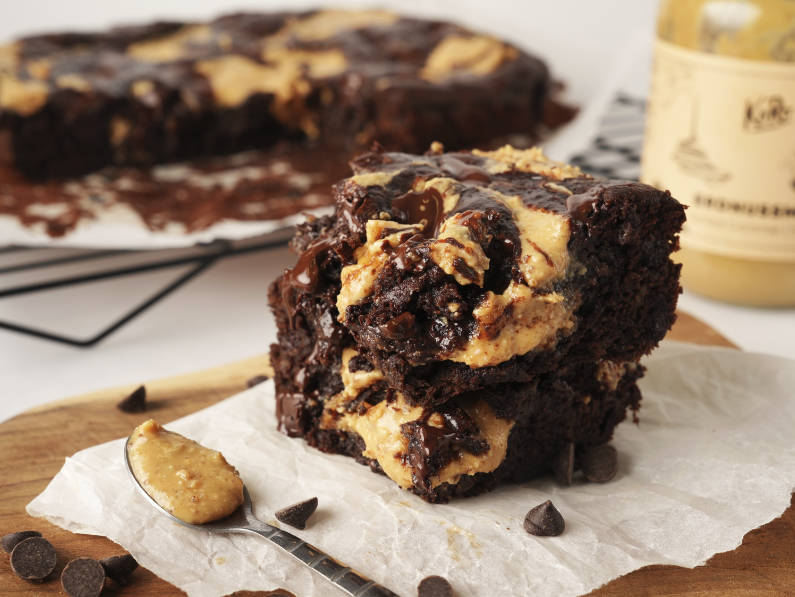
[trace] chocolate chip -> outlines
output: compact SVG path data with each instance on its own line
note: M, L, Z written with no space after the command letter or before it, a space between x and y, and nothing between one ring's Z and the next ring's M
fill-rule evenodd
M527 514L524 521L524 528L528 533L538 536L557 536L563 533L565 526L565 522L561 514L555 507L549 499L543 503L531 509Z
M16 545L23 540L33 537L41 537L41 533L37 531L22 531L8 534L4 536L0 540L3 550L7 553L11 553Z
M105 580L105 570L101 564L96 560L89 558L78 558L69 562L61 574L61 584L64 591L71 597L99 597L102 591Z
M575 450L575 446L573 442L568 442L557 456L553 464L553 473L556 480L560 485L568 486L572 484L574 472Z
M107 576L122 585L129 583L129 577L138 566L137 562L130 553L106 558L100 561L100 563L104 569Z
M453 597L453 590L449 582L443 577L436 575L425 577L418 585L418 597Z
M147 408L146 401L146 390L144 385L139 387L123 400L116 405L118 409L126 413L138 413L145 412Z
M11 565L14 572L22 579L38 581L46 578L55 568L57 559L54 547L44 538L35 536L23 540L16 544L11 553Z
M611 480L615 477L618 468L617 453L614 447L604 443L603 445L590 448L583 454L582 465L583 474L589 481L603 483Z
M280 510L275 513L277 520L284 523L299 529L304 529L306 525L306 521L316 509L318 504L317 496L310 499L287 507Z
M264 382L270 378L265 375L256 375L256 376L249 378L246 383L247 387L251 388Z

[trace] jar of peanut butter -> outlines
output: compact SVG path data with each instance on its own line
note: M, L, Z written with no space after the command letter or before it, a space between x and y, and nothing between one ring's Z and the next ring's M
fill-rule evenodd
M683 264L682 278L684 287L713 298L741 304L765 306L795 306L795 0L661 0L642 164L642 181L667 190L689 207L678 256Z

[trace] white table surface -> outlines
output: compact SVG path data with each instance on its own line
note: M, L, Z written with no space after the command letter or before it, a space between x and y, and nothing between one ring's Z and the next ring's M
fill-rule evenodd
M285 247L222 260L97 346L84 350L0 330L0 421L39 404L109 386L131 384L205 368L265 352L276 333L266 303L267 284L294 259ZM587 101L610 75L605 65L616 64L625 45L620 42L633 32L651 27L656 6L654 1L623 0L527 2L517 15L517 2L452 1L423 2L406 0L396 4L417 13L451 16L503 35L536 50L550 62L555 72L569 82L569 97L577 103ZM20 297L0 298L0 319L35 325L63 333L88 336L174 277L181 270L167 270ZM0 40L29 32L62 27L85 27L165 16L199 18L230 10L229 4L216 0L173 2L142 0L133 3L27 0L21 3L4 2L0 11ZM744 349L795 358L795 309L765 310L724 305L685 292L679 306L707 322ZM277 5L271 2L239 2L236 7L268 7ZM31 280L33 274L15 275L14 284ZM313 4L297 1L289 6Z

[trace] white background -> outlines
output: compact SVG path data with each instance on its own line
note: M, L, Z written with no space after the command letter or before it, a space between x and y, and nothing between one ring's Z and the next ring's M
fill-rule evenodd
M0 330L0 421L37 404L109 386L138 383L163 376L184 373L265 352L276 334L266 304L267 284L294 259L285 248L227 259L211 268L95 348L73 348ZM381 2L407 12L447 17L499 34L545 57L555 74L567 82L569 98L580 105L590 100L615 73L618 67L638 58L627 51L630 38L651 35L656 8L654 1L626 0L573 0L510 2L500 0ZM59 28L88 28L161 17L203 18L238 8L263 8L311 6L323 3L230 2L207 0L176 2L141 0L134 2L29 0L18 2L0 0L0 39ZM87 337L183 271L178 269L21 297L0 299L0 318ZM736 307L717 303L686 293L679 306L708 322L744 349L795 357L795 310L765 310ZM633 87L644 89L644 69L642 65ZM29 280L24 276L15 276L14 284ZM336 6L359 4L339 1ZM649 63L641 56L640 65Z

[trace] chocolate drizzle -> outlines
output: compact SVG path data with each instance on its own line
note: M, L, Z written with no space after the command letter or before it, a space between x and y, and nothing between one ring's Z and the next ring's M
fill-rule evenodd
M424 224L420 232L424 237L429 238L436 235L444 216L443 199L440 193L435 188L429 188L422 192L410 192L396 198L392 202L392 208L397 216L405 223L412 224Z
M448 173L454 178L460 181L476 181L486 183L491 182L492 178L490 174L482 168L477 165L464 162L461 158L472 158L471 154L444 154L438 157L439 168Z
M460 408L453 408L440 414L426 411L420 419L402 425L402 432L408 439L408 449L407 460L412 469L415 484L426 491L431 489L430 478L463 451L477 455L488 451L489 445L487 441L477 436L479 429L471 417ZM429 419L434 414L440 415L442 420L440 428L430 424Z
M319 272L317 261L319 256L333 247L334 243L333 238L322 238L311 243L301 254L296 264L293 268L286 270L285 277L290 286L298 288L304 292L311 292L317 287Z
M304 405L306 398L302 393L285 393L277 393L276 400L276 417L278 421L279 429L291 437L299 436L303 433L305 424Z
M586 191L582 193L569 196L566 201L566 208L571 218L581 222L585 221L589 213L592 211L593 205L601 196L606 188L602 185L594 185Z

